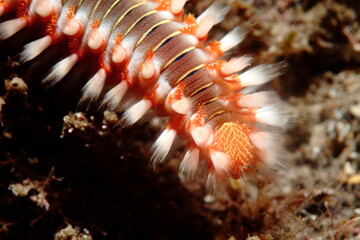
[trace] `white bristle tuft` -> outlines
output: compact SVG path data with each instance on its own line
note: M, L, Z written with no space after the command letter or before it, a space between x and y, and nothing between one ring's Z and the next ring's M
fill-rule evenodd
M229 165L230 159L229 155L223 152L219 151L211 151L210 153L210 157L214 167L217 173L222 174L223 174L227 173Z
M116 109L119 107L120 103L128 89L128 83L127 85L126 81L121 81L119 84L114 87L107 93L106 94L103 101L103 104L107 104L110 109Z
M141 65L141 69L140 73L142 78L145 79L150 79L155 76L156 72L153 59L148 59Z
M121 45L115 45L113 48L111 59L114 63L119 64L117 63L122 63L127 57L127 53L125 48Z
M197 127L191 131L191 135L197 146L202 147L204 147L208 141L212 133L212 129L208 126L203 126L205 127Z
M144 99L134 105L129 108L124 114L124 116L123 118L125 122L125 125L131 125L138 121L151 107L152 105L151 101Z
M186 98L182 98L181 100L177 101L172 104L171 105L172 110L180 114L187 114L191 109L191 102Z
M20 56L21 61L24 62L29 61L33 59L39 55L47 48L51 45L52 41L52 38L48 35L46 36L29 43L24 46L24 49Z
M244 29L240 27L237 27L227 34L220 40L222 53L223 52L225 52L229 50L237 45L245 38L247 31Z
M151 161L153 165L156 165L163 162L169 152L177 134L175 130L171 129L165 129L156 141L152 147L153 152L154 151Z
M258 85L263 84L270 81L274 78L279 75L279 69L277 66L268 64L265 64L252 68L245 72L239 75L239 76L242 86L246 87L249 86Z
M3 40L8 38L12 36L26 26L27 22L25 18L17 18L15 19L9 20L4 22L0 24L0 39Z
M199 23L203 18L207 18L209 17L213 19L213 21L212 21L214 25L219 23L223 21L226 15L230 10L231 9L230 7L217 2L215 2L207 8L196 20Z
M256 110L256 114L255 115L256 121L264 123L270 125L280 127L285 127L286 123L286 117L285 119L284 114L281 113L279 108L274 106L266 106Z
M251 133L249 136L249 137L251 141L257 149L261 150L266 149L270 149L274 140L272 137L272 134L268 132L258 131L260 132Z
M275 135L269 132L265 132L261 131L263 132L256 132L249 135L250 140L259 151L260 158L269 166L275 166L279 164L279 160L277 157L276 147L275 140L276 142Z
M209 195L206 196L206 198L211 200L212 201L216 200L216 196L220 196L224 194L226 189L226 185L227 180L226 175L217 173L216 171L209 172L206 184L207 190L209 191Z
M62 1L60 0L39 0L36 5L35 8L34 12L43 18L48 18L53 13L58 13L61 11L62 5Z
M198 38L202 38L206 36L212 27L216 24L220 23L224 19L225 15L229 12L230 8L231 7L226 7L216 2L215 2L196 19L199 25L197 31L196 30L196 35Z
M62 1L63 0L53 0L51 1L52 3L54 12L56 13L60 13L62 9L63 4ZM43 0L45 1L47 0Z
M192 149L188 149L180 165L180 172L187 176L191 178L194 176L197 170L199 163L199 158L200 152L199 148L190 148Z
M170 10L172 13L176 15L177 14L181 13L185 4L187 0L173 0L171 3Z
M66 24L63 30L63 32L65 35L72 36L76 35L80 30L81 26L81 24L75 17L71 19L66 23Z
M233 58L229 60L229 61L225 63L221 70L222 74L227 75L229 75L238 72L251 65L252 59L252 58L247 56L243 56L238 58Z
M50 83L48 84L53 85L55 84L65 77L78 61L78 55L74 53L57 63L52 69L52 70L48 76L42 81L45 83Z
M263 92L258 92L250 94L244 95L241 98L238 102L237 101L238 106L245 107L256 107L254 108L264 107L269 105L279 100L277 96L274 92L268 91L261 91Z
M96 50L100 48L104 40L103 34L97 29L94 29L90 35L88 39L88 45L91 49Z
M92 101L96 101L100 95L102 90L104 86L107 75L105 70L102 68L98 70L98 71L86 84L83 88L83 95L81 100L80 101L80 102L88 100Z
M45 18L49 17L52 12L53 12L54 8L53 2L50 0L41 0L43 1L39 1L35 9L35 12L40 16L44 18Z

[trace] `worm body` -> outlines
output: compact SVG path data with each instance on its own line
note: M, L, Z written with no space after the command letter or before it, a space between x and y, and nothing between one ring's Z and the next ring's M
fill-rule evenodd
M16 17L0 23L0 36L3 40L14 36L20 31L40 19L45 26L45 31L39 38L25 45L20 57L22 61L30 61L39 57L46 49L60 41L67 41L69 55L56 63L44 79L44 83L53 85L62 80L76 64L91 56L97 60L95 74L88 80L82 90L82 102L99 101L111 109L124 111L122 120L125 126L134 124L150 110L155 109L164 116L168 117L167 125L152 147L154 153L151 162L156 165L164 161L177 137L184 139L187 143L186 151L179 170L188 177L194 177L200 166L207 166L209 188L213 188L224 183L229 177L237 179L245 172L257 167L259 163L270 165L276 162L274 136L272 132L266 130L262 125L280 127L284 126L284 119L274 100L272 91L243 91L268 82L278 75L278 67L274 65L262 65L250 68L251 58L247 56L234 57L228 60L222 59L223 55L243 40L246 32L239 27L235 28L219 40L207 41L208 33L212 26L222 21L229 8L216 2L197 18L190 14L185 15L183 9L185 0L53 0L2 0L0 4L0 15L16 10ZM124 110L129 93L136 102ZM104 87L111 85L111 89L102 96Z

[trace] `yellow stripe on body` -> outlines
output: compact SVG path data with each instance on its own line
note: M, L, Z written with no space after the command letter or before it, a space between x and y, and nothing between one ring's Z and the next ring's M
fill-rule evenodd
M220 110L214 113L209 117L206 119L206 122L209 121L215 117L222 114L226 112L225 110Z
M201 64L191 69L184 74L179 77L181 78L179 78L175 81L174 86L178 85L181 81L185 79L191 72L198 70L203 67L205 66L205 64Z
M188 96L191 97L192 97L202 90L207 88L213 85L215 83L211 82L207 84L202 86L194 91Z
M157 12L156 10L151 10L153 11L150 11L144 14L139 18L128 28L126 32L125 32L123 37L124 37L134 28L136 24L146 17Z
M102 0L98 0L90 15L90 19L91 18L97 9L100 4Z
M166 37L161 41L160 42L157 46L153 48L153 50L154 52L158 50L162 44L163 44L168 40L173 37L178 35L182 32L179 31L177 31L171 34Z
M146 4L146 2L142 2L138 3L132 6L125 11L119 18L116 23L113 27L111 32L116 28L127 14L132 10L144 4Z
M84 1L85 0L81 0L78 2L77 9L81 6Z
M189 52L194 49L196 48L193 46L191 47L190 47L186 49L179 53L175 56L166 62L162 68L161 71L163 71L169 66L179 57L184 54Z
M157 27L164 24L171 22L171 20L163 20L155 24L146 31L141 37L138 41L135 46L136 48L140 43L141 45L141 43L150 32Z
M215 97L203 103L205 105L213 102L217 100L218 98L219 97Z
M116 0L110 7L106 12L101 21L102 21L107 17L110 12L121 0Z

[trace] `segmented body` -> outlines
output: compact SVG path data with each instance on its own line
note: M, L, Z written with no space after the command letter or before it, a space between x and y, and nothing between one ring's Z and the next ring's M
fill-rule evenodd
M184 0L93 0L3 0L0 4L0 14L17 9L17 18L0 23L0 34L3 39L11 37L39 17L46 26L46 31L42 37L26 45L21 55L21 61L29 61L39 56L45 49L63 39L68 42L70 56L60 60L51 70L43 82L52 85L63 79L75 65L90 55L95 56L98 60L98 68L93 76L84 87L82 101L97 101L105 85L109 84L108 78L115 79L116 83L103 97L102 103L115 110L120 109L124 104L124 96L129 94L139 100L124 111L123 120L125 125L135 124L149 109L156 109L169 118L166 128L154 144L153 164L161 163L168 154L176 136L180 136L187 141L187 149L180 167L181 172L188 176L194 176L201 160L205 161L209 175L208 182L210 187L226 181L227 177L238 178L245 172L261 163L270 164L274 163L272 134L255 126L259 123L278 126L283 125L282 116L272 104L272 93L268 92L242 93L241 89L269 82L277 73L278 69L270 64L248 69L251 61L250 57L238 57L226 61L220 59L224 53L239 43L245 35L241 28L236 28L218 41L207 41L207 35L212 26L221 21L229 9L216 2L197 18L192 15L183 15Z

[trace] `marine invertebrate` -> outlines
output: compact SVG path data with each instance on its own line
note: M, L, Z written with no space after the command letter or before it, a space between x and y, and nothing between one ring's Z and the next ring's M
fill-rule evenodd
M43 81L46 85L54 85L64 78L77 63L84 61L89 56L97 60L95 73L84 86L81 102L97 101L104 92L102 104L116 110L125 110L122 121L125 126L134 124L150 110L156 110L158 115L168 117L166 128L155 142L152 148L154 152L151 162L156 165L164 161L178 135L187 142L187 149L179 170L189 177L194 176L199 166L200 159L204 161L208 169L208 186L215 188L225 182L228 177L236 178L262 163L269 165L275 163L273 134L262 125L283 126L283 117L273 100L273 93L265 91L257 92L252 87L266 83L278 74L278 67L274 65L261 65L250 69L251 58L247 56L236 57L227 61L221 59L225 53L241 42L246 32L238 26L218 41L207 41L208 33L213 26L222 20L229 9L216 2L197 18L190 14L184 15L183 7L186 0L158 0L154 1L136 0L91 1L77 0L5 0L0 3L2 13L16 9L17 17L0 23L0 35L2 39L10 38L22 29L35 22L43 24L46 28L43 36L25 45L20 57L22 61L30 61L40 56L45 49L61 41L67 42L69 54L54 65ZM111 86L110 91L102 90L106 87ZM130 107L122 107L134 102Z

